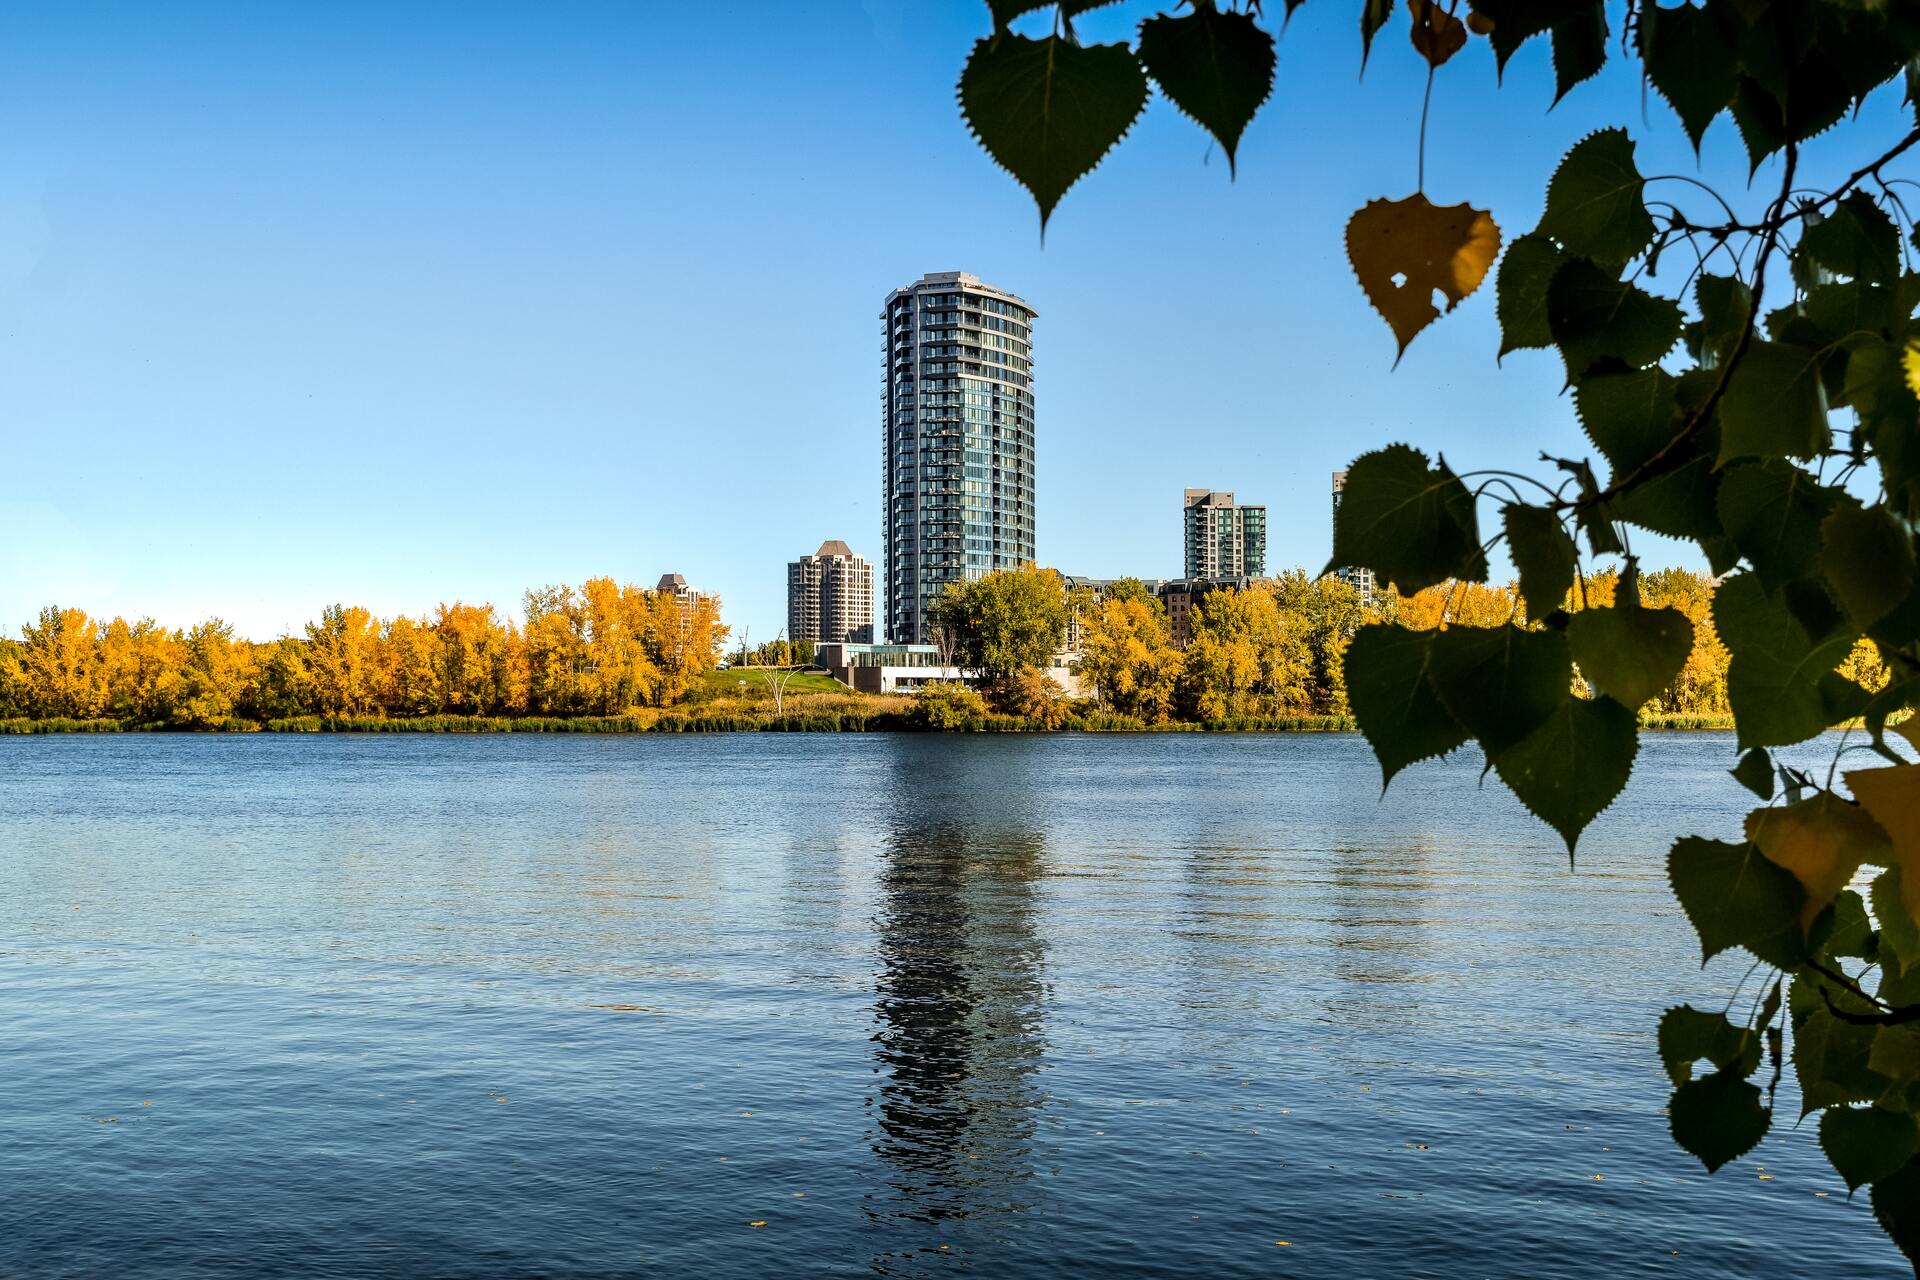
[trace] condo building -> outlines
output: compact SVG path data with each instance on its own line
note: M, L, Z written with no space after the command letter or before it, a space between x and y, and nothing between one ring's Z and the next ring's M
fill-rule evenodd
M1032 377L1031 325L1036 313L1024 300L964 272L931 273L888 294L884 308L883 470L885 633L892 644L926 644L928 607L946 584L1035 561L1035 411Z
M1356 589L1363 607L1371 607L1375 604L1376 586L1373 570L1364 568L1339 567L1334 570L1334 576ZM1332 509L1333 517L1336 522L1347 472L1341 469L1331 473Z
M865 645L874 643L874 576L872 564L852 551L844 540L823 541L816 553L803 556L788 564L788 638L793 641Z
M1231 579L1263 577L1265 572L1266 507L1236 504L1232 493L1190 488L1184 490L1184 576L1189 579Z

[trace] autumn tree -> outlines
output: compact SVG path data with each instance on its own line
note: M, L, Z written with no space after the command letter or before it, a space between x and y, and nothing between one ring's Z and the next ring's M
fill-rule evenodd
M1021 670L1049 666L1064 640L1068 616L1066 593L1058 573L1030 565L1015 569L995 571L980 578L951 582L930 602L929 624L941 633L958 666L973 673L991 690L1004 690Z
M1710 0L1679 6L1597 0L1358 0L1358 60L1395 25L1423 59L1427 106L1456 72L1455 55L1484 39L1496 69L1535 38L1552 44L1557 104L1600 69L1617 46L1672 112L1600 124L1545 175L1545 214L1531 231L1506 237L1489 210L1429 199L1425 108L1410 145L1411 193L1366 202L1341 236L1359 285L1400 350L1480 288L1496 263L1500 353L1551 352L1595 456L1541 457L1543 476L1502 466L1462 471L1411 442L1385 443L1351 463L1336 518L1332 565L1362 568L1407 598L1443 583L1484 584L1500 543L1518 571L1518 606L1506 618L1466 622L1445 603L1429 628L1377 622L1356 631L1343 662L1349 701L1388 781L1411 764L1476 744L1492 772L1573 851L1581 834L1624 790L1638 749L1637 712L1679 681L1701 650L1685 609L1648 601L1633 548L1636 531L1691 541L1719 581L1710 607L1741 755L1733 777L1760 801L1730 839L1685 836L1669 851L1668 877L1708 959L1739 948L1763 971L1760 1001L1667 1011L1656 1040L1674 1087L1668 1106L1673 1138L1712 1171L1749 1151L1769 1132L1786 1037L1826 1154L1850 1189L1867 1188L1879 1223L1920 1263L1920 785L1920 545L1920 277L1912 266L1920 235L1888 167L1920 142L1920 115L1882 138L1839 123L1906 72L1915 98L1920 12L1915 0ZM1271 94L1277 67L1273 26L1302 5L1198 0L1144 18L1130 43L1082 44L1075 24L1101 0L988 0L989 27L960 71L959 110L982 146L1034 195L1042 226L1066 191L1124 137L1148 103L1150 84L1214 138L1233 172L1238 142ZM1749 192L1716 190L1693 175L1647 173L1631 129L1680 128L1696 150L1720 115L1731 114L1756 183ZM1831 768L1804 772L1773 755L1857 719L1860 749L1836 736ZM1620 577L1612 603L1562 607L1586 576L1611 566ZM1824 185L1807 181L1803 150L1832 155ZM1882 867L1866 897L1848 887L1863 866Z
M1100 703L1118 713L1156 723L1174 713L1177 687L1184 667L1184 656L1170 641L1165 607L1134 580L1124 580L1108 590L1103 599L1080 618L1080 648L1075 668Z

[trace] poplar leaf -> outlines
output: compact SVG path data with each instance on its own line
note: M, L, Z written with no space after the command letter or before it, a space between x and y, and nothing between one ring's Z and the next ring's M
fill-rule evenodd
M1901 1169L1920 1148L1920 1133L1911 1114L1876 1106L1862 1107L1839 1106L1824 1111L1820 1123L1820 1141L1823 1151L1851 1191L1889 1177Z
M1726 1070L1689 1082L1677 1088L1669 1104L1670 1131L1678 1144L1698 1158L1710 1173L1751 1150L1767 1132L1771 1116L1761 1105L1761 1090L1740 1076Z
M1702 274L1695 284L1695 299L1701 314L1702 331L1706 349L1718 353L1725 353L1737 339L1753 312L1752 294L1747 285L1736 277Z
M1716 503L1722 527L1771 592L1791 581L1815 573L1820 557L1822 523L1834 507L1837 492L1820 484L1811 474L1782 460L1731 467L1722 474Z
M1467 732L1448 714L1427 680L1432 632L1411 630L1387 623L1375 623L1358 628L1343 658L1349 702L1356 720L1381 764L1384 788L1399 770L1417 761L1449 752L1468 741Z
M1465 23L1444 10L1433 0L1408 0L1411 19L1410 36L1413 45L1431 67L1440 67L1465 45L1467 34Z
M1888 838L1877 822L1861 808L1824 791L1795 805L1754 810L1745 821L1746 836L1771 862L1795 874L1805 895L1800 914L1801 927L1806 930L1854 876L1862 862L1881 862L1888 851Z
M1649 3L1640 8L1639 39L1644 70L1656 90L1677 113L1697 154L1705 131L1716 115L1728 107L1738 86L1738 60L1731 41L1717 13L1695 6L1668 8Z
M1880 960L1889 976L1897 978L1912 969L1920 967L1920 913L1908 907L1902 869L1897 866L1885 870L1874 881L1870 891L1873 910L1880 927ZM1892 838L1901 839L1900 833L1890 830Z
M1896 609L1912 592L1916 579L1916 561L1912 538L1883 506L1864 507L1849 497L1838 504L1819 526L1819 563L1834 596L1857 628L1865 629Z
M1496 311L1502 334L1499 357L1517 349L1548 347L1554 342L1547 318L1547 295L1554 276L1569 259L1550 238L1535 231L1513 241L1501 261L1496 290Z
M1798 921L1804 895L1794 875L1770 862L1750 843L1735 844L1690 836L1674 843L1668 861L1669 882L1702 943L1703 963L1736 946L1781 969L1793 969L1805 961L1805 942Z
M1609 33L1603 4L1593 3L1555 25L1551 31L1552 57L1556 80L1555 106L1573 87L1599 73L1606 60L1606 41Z
M1515 503L1504 506L1503 519L1510 552L1520 576L1520 586L1529 616L1538 619L1561 607L1573 585L1578 551L1556 514L1547 508Z
M1147 104L1148 83L1130 49L1123 44L1080 46L1058 35L1034 39L1007 33L977 42L963 71L959 87L960 105L968 126L988 153L1033 195L1040 210L1042 231L1062 195L1123 137Z
M1495 52L1497 69L1502 76L1509 58L1527 39L1554 30L1559 23L1584 16L1599 4L1601 0L1469 0L1471 11L1489 25L1489 39Z
M1423 194L1416 194L1397 201L1373 200L1350 218L1345 235L1350 264L1368 298L1394 332L1401 355L1414 337L1442 314L1433 301L1436 294L1444 298L1447 313L1479 287L1500 249L1500 231L1488 213L1466 205L1434 206Z
M1900 878L1902 898L1909 920L1920 919L1920 764L1906 764L1848 772L1843 775L1856 800L1883 833ZM1910 958L1920 959L1920 952Z
M1755 339L1732 375L1717 411L1721 425L1721 463L1749 455L1764 458L1813 457L1829 446L1831 436L1827 421L1827 402L1821 379L1823 350Z
M1658 1052L1671 1080L1676 1086L1684 1084L1693 1077L1693 1064L1702 1060L1710 1061L1717 1071L1738 1065L1742 1076L1750 1075L1758 1066L1761 1050L1759 1037L1744 1027L1735 1025L1721 1014L1695 1009L1688 1004L1667 1009L1661 1018L1656 1037Z
M1334 524L1333 566L1372 568L1381 579L1410 594L1453 577L1484 582L1487 573L1472 496L1443 461L1430 468L1425 454L1406 445L1394 445L1361 456L1351 465Z
M1493 627L1451 626L1433 638L1429 678L1440 699L1454 719L1479 740L1491 759L1539 728L1568 696L1572 663L1564 634L1554 631L1531 631L1509 625Z
M1574 390L1575 409L1586 435L1609 461L1615 476L1627 474L1653 456L1675 436L1682 425L1677 409L1677 378L1654 365L1644 369L1615 373L1592 373L1579 380Z
M1137 58L1172 103L1220 142L1232 175L1235 170L1237 145L1246 127L1271 93L1276 63L1275 40L1246 13L1197 4L1191 13L1178 17L1162 15L1143 20L1139 33Z
M1387 22L1392 12L1393 0L1362 0L1361 29L1363 44L1361 67L1363 75L1367 64L1374 36Z
M1683 613L1673 608L1640 608L1617 605L1611 608L1588 608L1575 613L1566 629L1574 661L1596 690L1633 711L1668 689L1683 667L1693 647L1692 625Z
M1564 693L1560 703L1539 726L1518 742L1490 756L1494 769L1524 805L1560 833L1571 855L1581 832L1613 802L1628 780L1637 749L1637 725L1634 713L1608 698L1580 699Z
M1619 268L1644 251L1654 236L1655 226L1644 205L1644 181L1635 164L1635 146L1624 130L1610 127L1586 136L1569 151L1549 181L1545 210L1537 230L1555 238L1569 255L1589 258L1599 264Z
M1765 749L1755 748L1744 753L1735 769L1729 771L1734 778L1763 801L1771 800L1775 792L1775 776L1773 763Z
M1798 249L1814 261L1846 278L1890 285L1900 273L1898 230L1890 218L1866 193L1856 190L1840 201L1826 218L1805 227Z
M1912 1264L1920 1270L1920 1157L1915 1157L1895 1173L1872 1184L1870 1195L1876 1220Z
M1680 336L1683 315L1675 301L1654 296L1621 281L1586 259L1575 258L1565 263L1555 275L1548 289L1547 320L1554 342L1562 349L1570 379L1578 381L1597 361L1612 358L1634 367L1653 364L1668 352Z
M1813 639L1780 598L1767 592L1756 575L1743 573L1724 580L1713 595L1712 614L1715 631L1730 653L1727 680L1728 699L1736 719L1739 748L1788 745L1813 736L1845 716L1838 685L1845 685L1832 671L1851 651L1853 636L1843 631Z

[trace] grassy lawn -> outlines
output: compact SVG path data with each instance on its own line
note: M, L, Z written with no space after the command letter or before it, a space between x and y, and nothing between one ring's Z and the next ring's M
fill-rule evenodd
M759 694L768 696L767 675L753 668L735 668L704 673L701 679L701 689L717 695ZM790 676L785 686L786 694L826 693L847 694L853 692L830 676L820 673L804 672ZM740 687L739 681L745 681L748 685L743 691Z

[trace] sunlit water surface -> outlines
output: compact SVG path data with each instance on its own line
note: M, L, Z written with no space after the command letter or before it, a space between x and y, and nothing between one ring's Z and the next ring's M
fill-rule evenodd
M1781 1124L1762 1148L1710 1178L1670 1144L1651 1032L1666 1004L1722 1005L1744 968L1728 958L1705 970L1661 871L1672 834L1737 829L1728 737L1649 736L1626 804L1597 823L1572 870L1554 838L1463 757L1406 773L1384 803L1365 743L1347 736L975 737L421 737L0 738L0 1276L1150 1275L1348 1277L1903 1276L1898 1256L1823 1163L1812 1126ZM1789 1068L1777 1114L1799 1112Z

